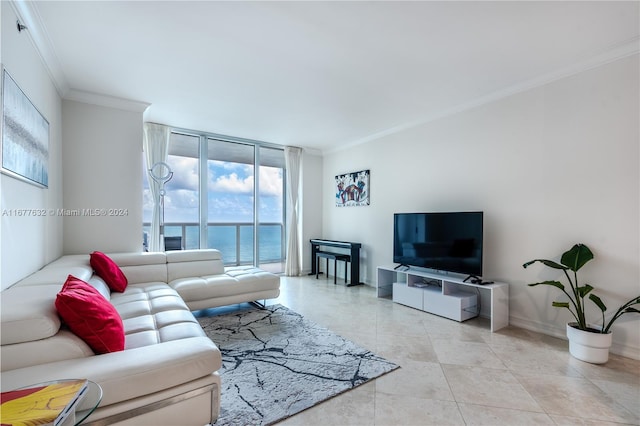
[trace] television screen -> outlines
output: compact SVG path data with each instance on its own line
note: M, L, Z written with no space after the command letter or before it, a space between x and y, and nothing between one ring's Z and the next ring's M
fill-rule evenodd
M483 263L483 212L446 212L442 213L394 213L394 262L401 264L471 275L481 276Z

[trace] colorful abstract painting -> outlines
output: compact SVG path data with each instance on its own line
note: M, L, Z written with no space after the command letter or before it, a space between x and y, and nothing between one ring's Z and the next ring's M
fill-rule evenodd
M358 206L365 206L370 204L370 170L364 170L360 171L335 176L336 191L335 194L337 207Z

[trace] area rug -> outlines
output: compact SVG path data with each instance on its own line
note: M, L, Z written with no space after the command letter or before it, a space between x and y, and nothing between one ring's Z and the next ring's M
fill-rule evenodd
M281 420L393 370L398 366L306 319L301 315L281 305L272 305L265 309L253 308L216 316L197 318L207 334L221 349L223 365L221 371L222 388L220 415L215 425L269 425Z

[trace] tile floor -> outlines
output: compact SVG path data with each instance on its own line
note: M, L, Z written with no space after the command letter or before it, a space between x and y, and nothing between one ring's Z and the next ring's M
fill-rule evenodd
M567 341L512 327L490 333L487 319L474 319L460 323L396 304L387 299L378 299L372 287L334 285L332 279L309 277L294 278L282 277L281 297L268 302L283 304L321 325L398 364L401 368L285 420L280 425L595 425L640 424L640 361L613 355L604 367L575 360L569 355Z

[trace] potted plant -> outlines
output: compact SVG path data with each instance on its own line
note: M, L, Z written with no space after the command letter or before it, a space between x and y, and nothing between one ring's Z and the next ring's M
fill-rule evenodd
M576 244L561 256L560 263L544 259L537 259L527 262L522 266L526 268L532 264L539 262L551 268L563 271L570 286L569 290L559 281L553 280L527 284L530 286L547 285L555 287L562 291L568 298L569 302L553 301L551 306L568 309L576 320L567 324L567 336L569 340L569 347L571 355L578 359L593 363L603 363L607 362L612 339L611 328L615 321L625 313L640 313L634 306L640 305L640 296L636 296L621 306L607 323L605 319L606 306L599 297L590 292L595 288L588 284L580 285L577 272L588 262L595 257L589 248L583 244ZM602 314L602 325L598 326L587 323L585 312L585 300L587 296L600 310Z

